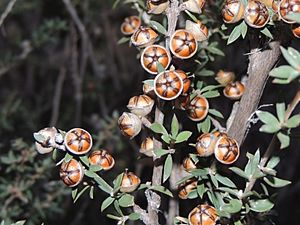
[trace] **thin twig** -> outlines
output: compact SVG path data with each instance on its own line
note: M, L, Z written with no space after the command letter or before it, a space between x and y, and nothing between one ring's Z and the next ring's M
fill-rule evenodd
M0 27L3 25L4 21L9 14L12 10L17 0L11 0L8 4L5 10L1 16L0 19Z

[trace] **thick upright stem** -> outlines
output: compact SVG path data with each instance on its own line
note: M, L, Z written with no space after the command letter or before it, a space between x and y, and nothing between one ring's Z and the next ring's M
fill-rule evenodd
M241 100L236 114L233 121L228 129L228 135L236 139L239 144L242 144L247 134L247 130L251 117L257 108L259 102L266 82L270 71L273 67L278 59L280 55L280 41L275 41L270 43L270 49L261 51L257 49L252 49L251 54L249 58L249 63L248 72L249 76L246 87L246 90Z

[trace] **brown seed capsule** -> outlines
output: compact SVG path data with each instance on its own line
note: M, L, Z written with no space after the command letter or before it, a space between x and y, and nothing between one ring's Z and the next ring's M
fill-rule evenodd
M170 39L170 49L173 54L177 57L181 59L187 59L192 57L197 51L198 45L196 40L192 33L186 30L180 29L181 30L176 30Z
M141 181L140 178L133 173L126 170L124 173L121 183L120 191L123 192L128 193L132 192L137 189L137 188L140 184Z
M202 41L207 40L208 36L208 28L203 24L202 24L200 20L197 20L197 23L190 21L191 20L186 20L186 22L185 29L193 34L193 35L196 40L201 42Z
M65 184L66 185L70 187L72 187L76 186L81 182L84 175L83 167L82 167L81 163L74 159L72 159L68 162L64 162L61 164L60 173L60 177Z
M215 145L217 141L217 137L211 133L206 133L204 134L203 134L197 138L196 147L197 153L198 151L199 156L203 157L207 157L213 154L214 152Z
M182 163L184 169L188 172L192 170L197 168L197 167L196 165L190 157L186 157L183 161L183 165Z
M281 0L279 3L279 15L280 17L284 22L292 24L292 23L296 23L296 21L290 20L287 16L292 14L295 13L300 13L300 0Z
M183 82L183 89L182 94L186 94L189 90L191 85L191 81L190 80L184 71L180 70L175 70L175 71L181 78Z
M147 83L144 83L142 89L143 87L143 92L146 96L147 95L153 99L154 97L155 99L154 86Z
M278 13L279 9L278 10L279 6L279 0L273 0L272 3L272 10L276 13Z
M154 155L154 151L153 153L154 147L154 143L152 138L148 137L142 141L139 152L146 155L146 156L153 157Z
M216 79L217 82L224 86L225 86L229 83L234 81L235 77L235 76L234 72L232 72L220 70L217 74L215 79Z
M148 13L155 14L160 14L164 12L168 7L169 5L169 1L167 0L147 0L146 5L147 5Z
M171 57L168 51L163 47L159 45L151 45L147 47L146 47L142 53L141 58L141 64L144 69L151 74L156 74L158 73L158 69L157 64L158 62L163 66L161 67L166 68L169 66L171 59Z
M179 192L178 195L180 199L187 199L190 192L196 189L197 187L197 180L193 179L192 179L185 181L186 182L180 184L178 187Z
M57 134L58 133L56 128L54 127L49 127L42 129L33 135L38 135L42 136L43 141L38 141L37 139L35 143L36 149L40 154L45 154L53 151L54 150L53 145L55 142L55 138Z
M121 32L125 35L130 35L132 34L140 27L141 23L141 19L139 17L135 16L129 16L124 19L124 21L121 26Z
M153 28L140 26L133 34L131 37L131 41L134 46L141 48L151 45L155 42L158 36L158 34L152 29Z
M274 0L257 0L261 2L266 6L270 8L271 8Z
M141 117L148 115L151 111L153 107L155 101L148 96L146 95L141 95L139 96L135 96L131 98L130 99L128 104L127 107L131 112L138 116L143 116Z
M292 32L295 37L300 38L300 24L296 23L298 24L293 24L292 27Z
M89 156L89 161L91 165L97 165L103 168L103 170L109 170L114 166L115 162L114 158L105 150L101 149L103 150L96 150L92 152Z
M187 107L187 110L188 116L191 120L196 121L200 121L204 119L207 115L208 114L209 104L206 98L202 96L197 96L190 100L190 101Z
M82 155L87 153L88 152L89 152L92 147L93 144L91 135L85 130L81 128L73 128L67 132L64 138L64 143L68 151L69 151L74 154L78 155Z
M219 138L216 144L214 152L216 159L220 162L224 164L231 164L235 162L238 159L240 152L238 143L234 139L227 136L228 137L223 137Z
M188 220L190 225L215 225L218 219L219 219L215 208L211 206L206 204L201 204L203 205L199 205L190 212L188 216Z
M201 13L206 1L207 0L187 0L183 3L188 11L192 11L191 12L200 14Z
M162 99L167 100L171 100L175 99L182 93L183 87L183 82L180 76L174 71L164 71L156 76L154 80L154 91L157 96Z
M226 0L223 6L222 11L223 21L226 23L235 23L239 21L243 18L245 7L241 0Z
M240 99L243 94L244 94L245 90L245 86L239 81L234 81L236 82L232 82L228 84L227 84L223 91L223 94L228 98L232 100L236 100Z
M119 118L118 120L118 124L121 131L123 135L130 138L131 139L138 135L141 130L141 127L142 123L140 119L135 114L131 113L124 112Z
M268 23L269 19L269 13L267 7L261 2L256 0L252 0L250 1L249 1L245 10L244 17L245 22L250 26L254 28L261 28L265 26Z

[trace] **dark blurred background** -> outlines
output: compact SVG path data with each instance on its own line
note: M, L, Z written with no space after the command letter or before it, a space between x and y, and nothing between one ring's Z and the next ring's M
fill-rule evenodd
M107 196L102 192L96 192L93 200L89 199L88 194L83 195L74 205L71 198L71 191L59 180L58 171L49 155L38 155L34 149L32 133L48 126L55 126L63 130L68 130L73 127L80 126L92 132L96 148L102 147L109 150L116 158L116 168L104 175L106 180L111 180L126 167L134 171L141 177L143 182L150 180L152 164L151 160L140 156L138 152L141 135L131 141L122 137L117 126L117 118L125 110L129 97L142 93L142 81L149 78L140 65L136 49L126 44L116 44L122 37L120 26L125 16L138 14L128 6L120 6L112 11L113 1L96 0L72 1L88 35L88 41L84 38L71 18L61 0L31 0L29 1L18 1L0 28L0 207L0 220L13 221L20 219L27 219L29 224L39 224L43 222L47 225L61 224L84 225L108 224L115 223L100 212L101 201ZM272 217L276 225L299 224L298 217L300 210L300 163L299 136L300 132L297 128L292 134L291 147L276 153L283 159L277 168L279 177L291 180L292 184L280 191ZM225 41L216 37L220 47L225 53L227 57L219 57L207 67L216 72L220 69L233 70L239 79L247 72L247 58L244 54L250 51L247 39L237 42L227 47ZM290 102L299 86L297 81L289 85L274 85L269 80L262 98L261 105L276 102ZM242 150L244 154L238 164L244 166L246 151L255 152L258 147L264 152L272 137L258 132L260 124L255 124L251 128ZM233 103L222 96L210 102L213 107L222 111L226 119ZM196 124L186 119L182 112L176 112L184 123L184 127L194 131L193 139L198 136ZM180 203L182 216L186 216L191 209L199 200L187 200ZM0 14L4 12L9 0L0 0ZM300 48L300 41L294 40L289 44L296 48ZM138 193L137 198L141 204L145 200L142 193ZM185 150L192 153L193 148ZM207 78L211 83L214 79Z

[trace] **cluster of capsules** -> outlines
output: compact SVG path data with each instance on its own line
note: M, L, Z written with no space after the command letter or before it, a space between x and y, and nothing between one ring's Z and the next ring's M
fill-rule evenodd
M100 166L102 170L107 171L111 169L115 165L115 161L112 155L108 151L103 149L90 151L92 150L93 142L92 137L89 132L81 128L74 128L65 133L59 130L54 127L48 127L41 130L34 134L36 140L35 142L36 150L41 154L51 153L55 149L57 149L65 152L66 151L74 157L71 160L67 162L63 160L59 163L60 167L59 174L62 181L69 187L74 187L81 183L84 177L85 167L75 158L81 156L88 155L88 160L90 165L95 165ZM140 184L140 180L134 173L130 172L126 169L122 179L120 190L122 192L131 192L135 190L138 186Z
M198 157L209 157L213 155L216 159L218 161L223 164L227 165L233 163L239 158L240 152L239 146L235 139L231 138L225 133L220 132L216 130L215 132L202 134L198 138L195 146ZM197 179L191 179L178 186L179 192L179 197L182 199L187 199L189 193L197 187ZM183 168L188 172L194 169L197 169L197 165L194 162L190 157L186 157L183 161Z
M271 19L275 21L281 20L288 24L292 24L292 31L295 37L300 38L300 24L297 24L294 20L289 19L289 15L300 12L300 0L279 0L281 1L273 0L249 0L247 5L245 6L241 0L225 0L222 10L223 19L225 23L235 23L243 19L250 26L254 28L261 28L265 26L269 22L271 16L270 15L269 10L272 10L274 14Z
M219 83L223 86L224 86L223 92L224 96L232 100L238 100L241 98L245 91L245 85L240 81L235 81L235 76L234 72L220 70L216 75L215 80Z
M158 41L158 35L156 31L150 27L142 25L140 18L136 16L128 16L121 25L121 32L125 35L131 35L131 44L140 49L141 53L140 62L143 68L150 74L155 76L153 84L145 83L143 87L144 96L134 96L129 102L128 107L131 113L123 113L119 120L119 125L122 132L125 136L132 138L140 132L141 128L141 118L150 112L153 106L155 96L167 101L175 100L175 105L184 110L186 110L189 118L194 121L199 121L204 119L208 113L209 105L207 99L199 95L191 99L188 97L191 90L191 82L187 73L170 65L173 57L183 59L188 59L194 56L198 49L198 42L208 39L208 30L206 26L199 21L195 22L187 20L185 28L176 30L172 35L168 43L168 49L161 45L154 43ZM159 14L164 12L169 5L169 1L148 0L147 3L149 13ZM200 1L191 0L182 2L189 11L200 13L204 5L205 1ZM165 71L159 73L159 67L163 67ZM142 108L142 114L135 109ZM143 110L146 106L147 110ZM151 150L146 153L151 153Z

